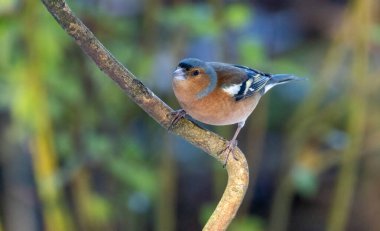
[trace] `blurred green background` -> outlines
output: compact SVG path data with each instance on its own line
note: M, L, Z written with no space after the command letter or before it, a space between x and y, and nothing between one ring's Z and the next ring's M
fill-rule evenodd
M180 59L190 57L240 64L275 73L289 73L308 78L308 81L293 83L275 88L261 100L239 137L239 146L245 153L250 166L251 180L245 200L229 230L235 231L328 230L380 230L380 224L380 92L380 8L377 0L253 0L249 1L123 0L69 0L69 4L74 11L114 55L160 97L177 110L178 106L171 89L171 74ZM0 0L0 230L120 230L143 231L200 230L219 200L226 184L226 173L219 163L181 139L168 133L127 98L125 94L93 64L59 26L39 1L27 0ZM231 137L236 126L216 127L201 125L227 138Z

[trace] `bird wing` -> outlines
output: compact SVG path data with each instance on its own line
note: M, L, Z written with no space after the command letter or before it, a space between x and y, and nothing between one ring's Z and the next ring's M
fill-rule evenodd
M237 101L244 99L253 95L254 93L263 91L265 86L270 79L271 75L254 69L239 65L235 65L222 63L210 63L216 72L218 77L218 86L222 88L226 92L235 98L236 102Z
M233 65L233 66L238 68L245 72L246 76L247 74L247 79L243 82L239 92L235 95L234 96L236 100L237 101L241 100L250 96L257 92L261 92L263 90L270 79L270 74L265 73L245 66L237 65Z
M222 87L228 91L235 99L237 101L244 99L251 96L255 93L259 92L263 92L264 89L269 80L271 75L251 68L239 65L228 65L231 67L230 74L227 76L228 80L226 80L227 84Z

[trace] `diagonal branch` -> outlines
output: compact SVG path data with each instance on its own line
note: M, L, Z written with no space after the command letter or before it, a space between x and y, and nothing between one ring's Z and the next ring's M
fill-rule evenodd
M145 111L163 127L167 129L174 117L170 113L174 111L160 99L120 63L109 52L98 40L93 34L72 12L64 0L42 0L47 9L66 32L75 39L76 42L81 48L96 64L99 68L119 85L129 97ZM228 178L228 182L224 193L217 207L205 226L203 230L226 230L228 226L234 217L244 197L248 184L248 166L245 158L243 154L239 149L234 149L239 160L230 159L227 166ZM226 140L211 132L200 128L191 122L185 119L181 119L172 129L173 133L178 135L194 145L200 148L223 164L225 155L218 155L216 154L222 152L226 144Z

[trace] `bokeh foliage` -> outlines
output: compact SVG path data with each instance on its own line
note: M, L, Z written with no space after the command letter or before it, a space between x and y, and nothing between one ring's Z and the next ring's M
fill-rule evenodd
M379 54L380 34L378 12L379 6L375 0L353 1L325 1L314 8L295 1L284 5L262 1L244 2L205 1L114 1L69 1L70 6L111 52L149 87L172 106L178 108L171 91L171 73L179 59L188 56L242 64L270 72L286 72L308 77L308 81L279 88L266 95L252 115L239 139L239 145L246 154L252 169L252 183L237 218L231 226L231 230L329 230L362 229L380 226L375 215L380 209L377 197L378 188L376 180L379 175L379 77ZM0 0L0 145L1 199L0 230L199 230L223 192L226 178L224 170L204 154L170 135L130 101L112 81L106 78L56 23L40 2L29 0ZM231 135L232 127L211 128L227 138ZM322 18L311 18L310 7L329 20L327 25Z

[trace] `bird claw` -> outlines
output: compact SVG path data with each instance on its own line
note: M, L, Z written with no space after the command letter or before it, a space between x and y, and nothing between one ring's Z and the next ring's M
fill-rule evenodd
M224 169L227 164L230 154L231 152L232 154L234 159L237 160L238 160L238 159L234 151L237 146L238 143L237 140L230 140L232 141L227 141L227 146L226 144L225 150L224 148L220 154L221 154L226 152L226 156L225 161L223 165L223 167Z
M172 117L173 115L174 117L171 123L168 128L168 130L172 130L173 126L178 123L178 122L180 119L185 117L187 113L186 112L185 110L181 109L170 113Z

